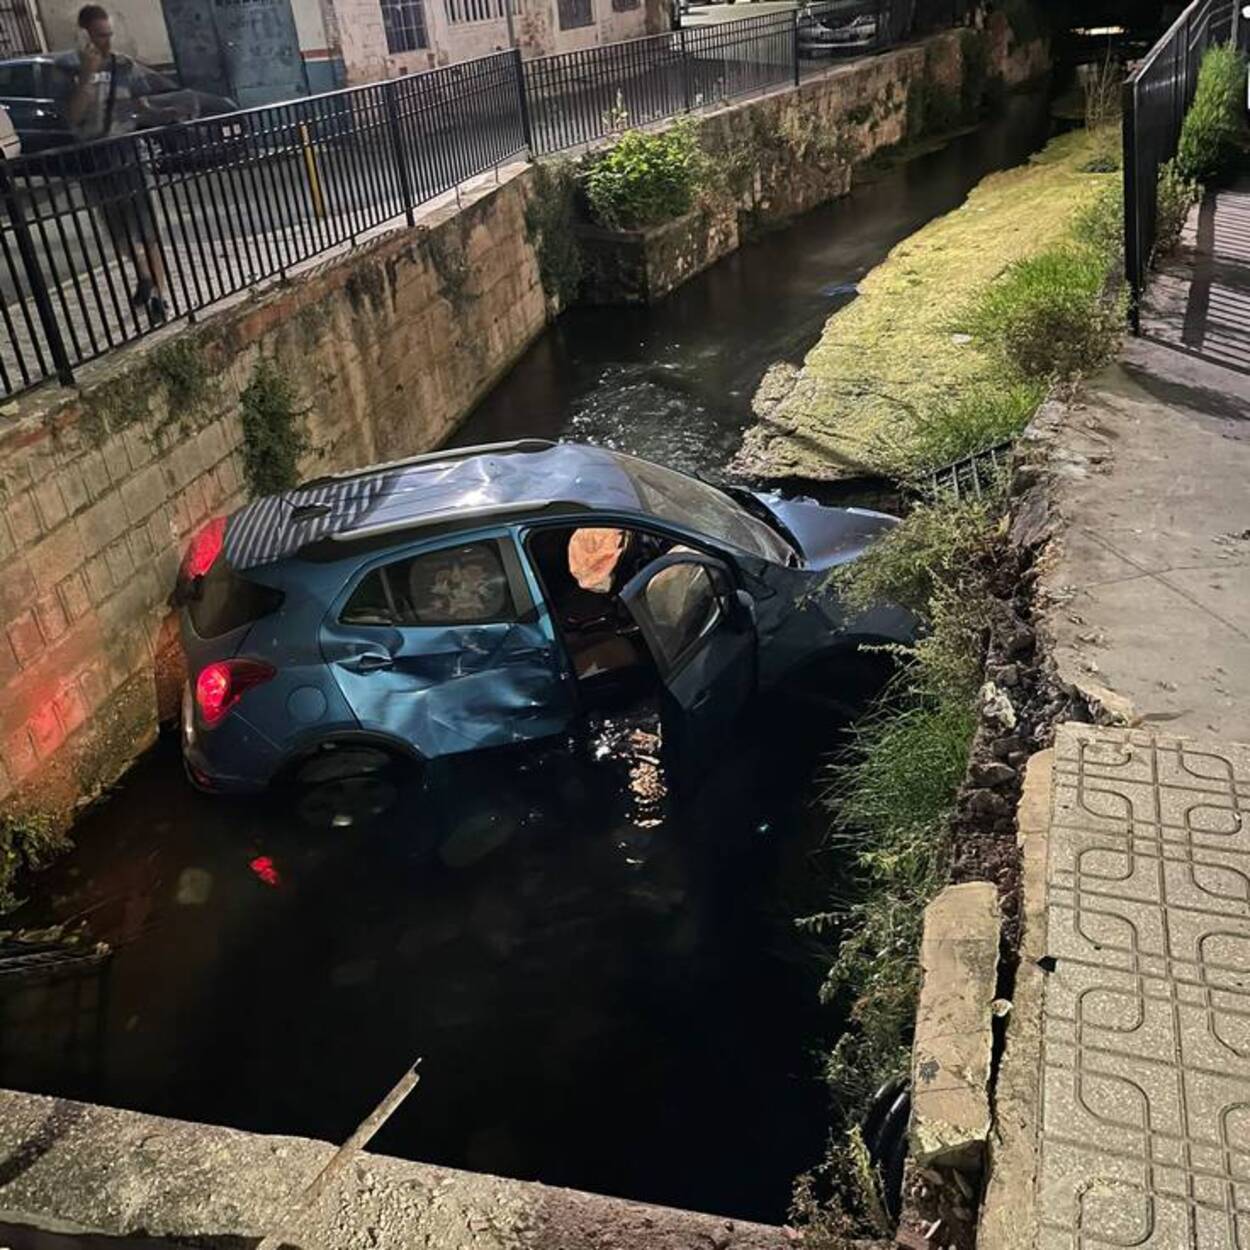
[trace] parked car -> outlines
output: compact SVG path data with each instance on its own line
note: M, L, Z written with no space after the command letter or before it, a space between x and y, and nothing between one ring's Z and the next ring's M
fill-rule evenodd
M878 19L872 15L860 15L850 21L832 24L832 16L826 14L816 15L808 4L800 9L797 21L798 54L808 58L830 57L864 52L876 44L878 33ZM830 21L821 20L827 16Z
M25 154L35 154L76 145L77 139L64 118L63 104L68 92L67 72L56 56L36 55L0 61L0 103L10 115ZM142 97L150 107L136 115L138 128L143 129L235 113L238 105L231 99L180 87L160 74L149 75L154 90ZM214 150L235 140L242 129L237 122L224 121L217 127L194 127L183 132L176 129L163 131L155 143L158 159L201 161L214 159ZM67 154L48 163L46 172L75 173L73 155Z
M22 149L21 140L17 133L7 109L0 105L0 155L6 160L13 159L21 155Z
M56 65L54 56L34 55L0 61L0 102L11 117L25 153L30 154L74 143L76 139L64 119L61 108L64 91L61 79L63 72Z
M628 455L586 445L527 441L448 451L322 478L211 521L189 544L176 589L188 675L182 719L183 756L192 782L208 791L250 794L281 780L320 782L344 774L565 734L590 710L617 707L654 692L662 697L664 737L683 767L698 767L717 751L748 701L830 654L854 655L858 642L900 642L912 637L912 619L889 606L852 620L828 586L829 569L854 559L895 521L884 514L717 487Z

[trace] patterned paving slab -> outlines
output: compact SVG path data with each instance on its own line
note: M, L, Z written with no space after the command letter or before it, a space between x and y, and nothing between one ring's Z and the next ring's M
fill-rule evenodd
M1114 1247L1250 1248L1250 820L1250 747L1157 737L1147 732L1068 725L1057 736L1047 874L1047 951L1055 963L1045 985L1038 1210L1041 1250Z

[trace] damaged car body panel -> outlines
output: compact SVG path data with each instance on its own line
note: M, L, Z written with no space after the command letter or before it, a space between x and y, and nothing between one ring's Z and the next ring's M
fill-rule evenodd
M851 619L830 586L830 571L856 557L895 521L882 514L718 487L602 447L526 441L448 451L314 481L212 521L187 550L176 593L190 680L184 701L183 740L189 775L202 788L235 792L260 789L326 750L351 742L416 761L565 734L591 709L653 687L665 696L666 723L697 755L723 736L748 700L817 658L867 642L905 642L914 634L911 617L887 606Z

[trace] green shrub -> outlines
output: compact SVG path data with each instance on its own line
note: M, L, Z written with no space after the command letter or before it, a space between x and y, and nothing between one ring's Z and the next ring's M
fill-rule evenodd
M1074 246L1057 248L1013 264L983 294L971 317L971 331L998 351L1009 368L1025 378L1066 379L1077 377L1101 366L1114 355L1122 322L1121 309L1102 297L1107 275L1106 258L1091 248Z
M940 586L966 582L984 557L990 502L975 500L954 503L942 501L919 505L854 562L835 575L839 592L853 610L862 611L884 600L921 614L926 613Z
M1208 49L1201 64L1195 98L1184 120L1176 158L1177 169L1183 179L1206 183L1228 171L1236 157L1244 138L1244 113L1247 77L1245 56L1226 45L1218 45Z
M706 161L692 123L686 119L661 132L628 131L604 154L592 160L583 177L592 214L599 223L611 229L629 229L658 224L678 217L691 210L706 181Z
M1102 259L1107 270L1122 260L1124 245L1124 192L1122 179L1117 178L1101 188L1097 196L1083 207L1074 221L1073 234L1077 241Z
M1169 161L1160 169L1157 187L1156 232L1151 259L1152 265L1174 249L1178 243L1190 210L1200 195L1200 188L1197 182L1184 177L1175 161Z

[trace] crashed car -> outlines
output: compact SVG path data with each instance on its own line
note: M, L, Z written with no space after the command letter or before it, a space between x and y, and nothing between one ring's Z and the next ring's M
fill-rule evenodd
M852 656L859 643L905 642L913 636L908 614L886 606L852 617L829 589L828 570L854 559L895 521L884 514L722 488L622 453L581 444L527 440L436 453L315 480L213 520L195 535L183 560L176 590L187 673L181 741L189 778L202 790L253 793L287 778L312 784L400 760L420 766L442 757L566 734L589 712L658 694L664 735L696 767L719 749L748 700L834 652Z

